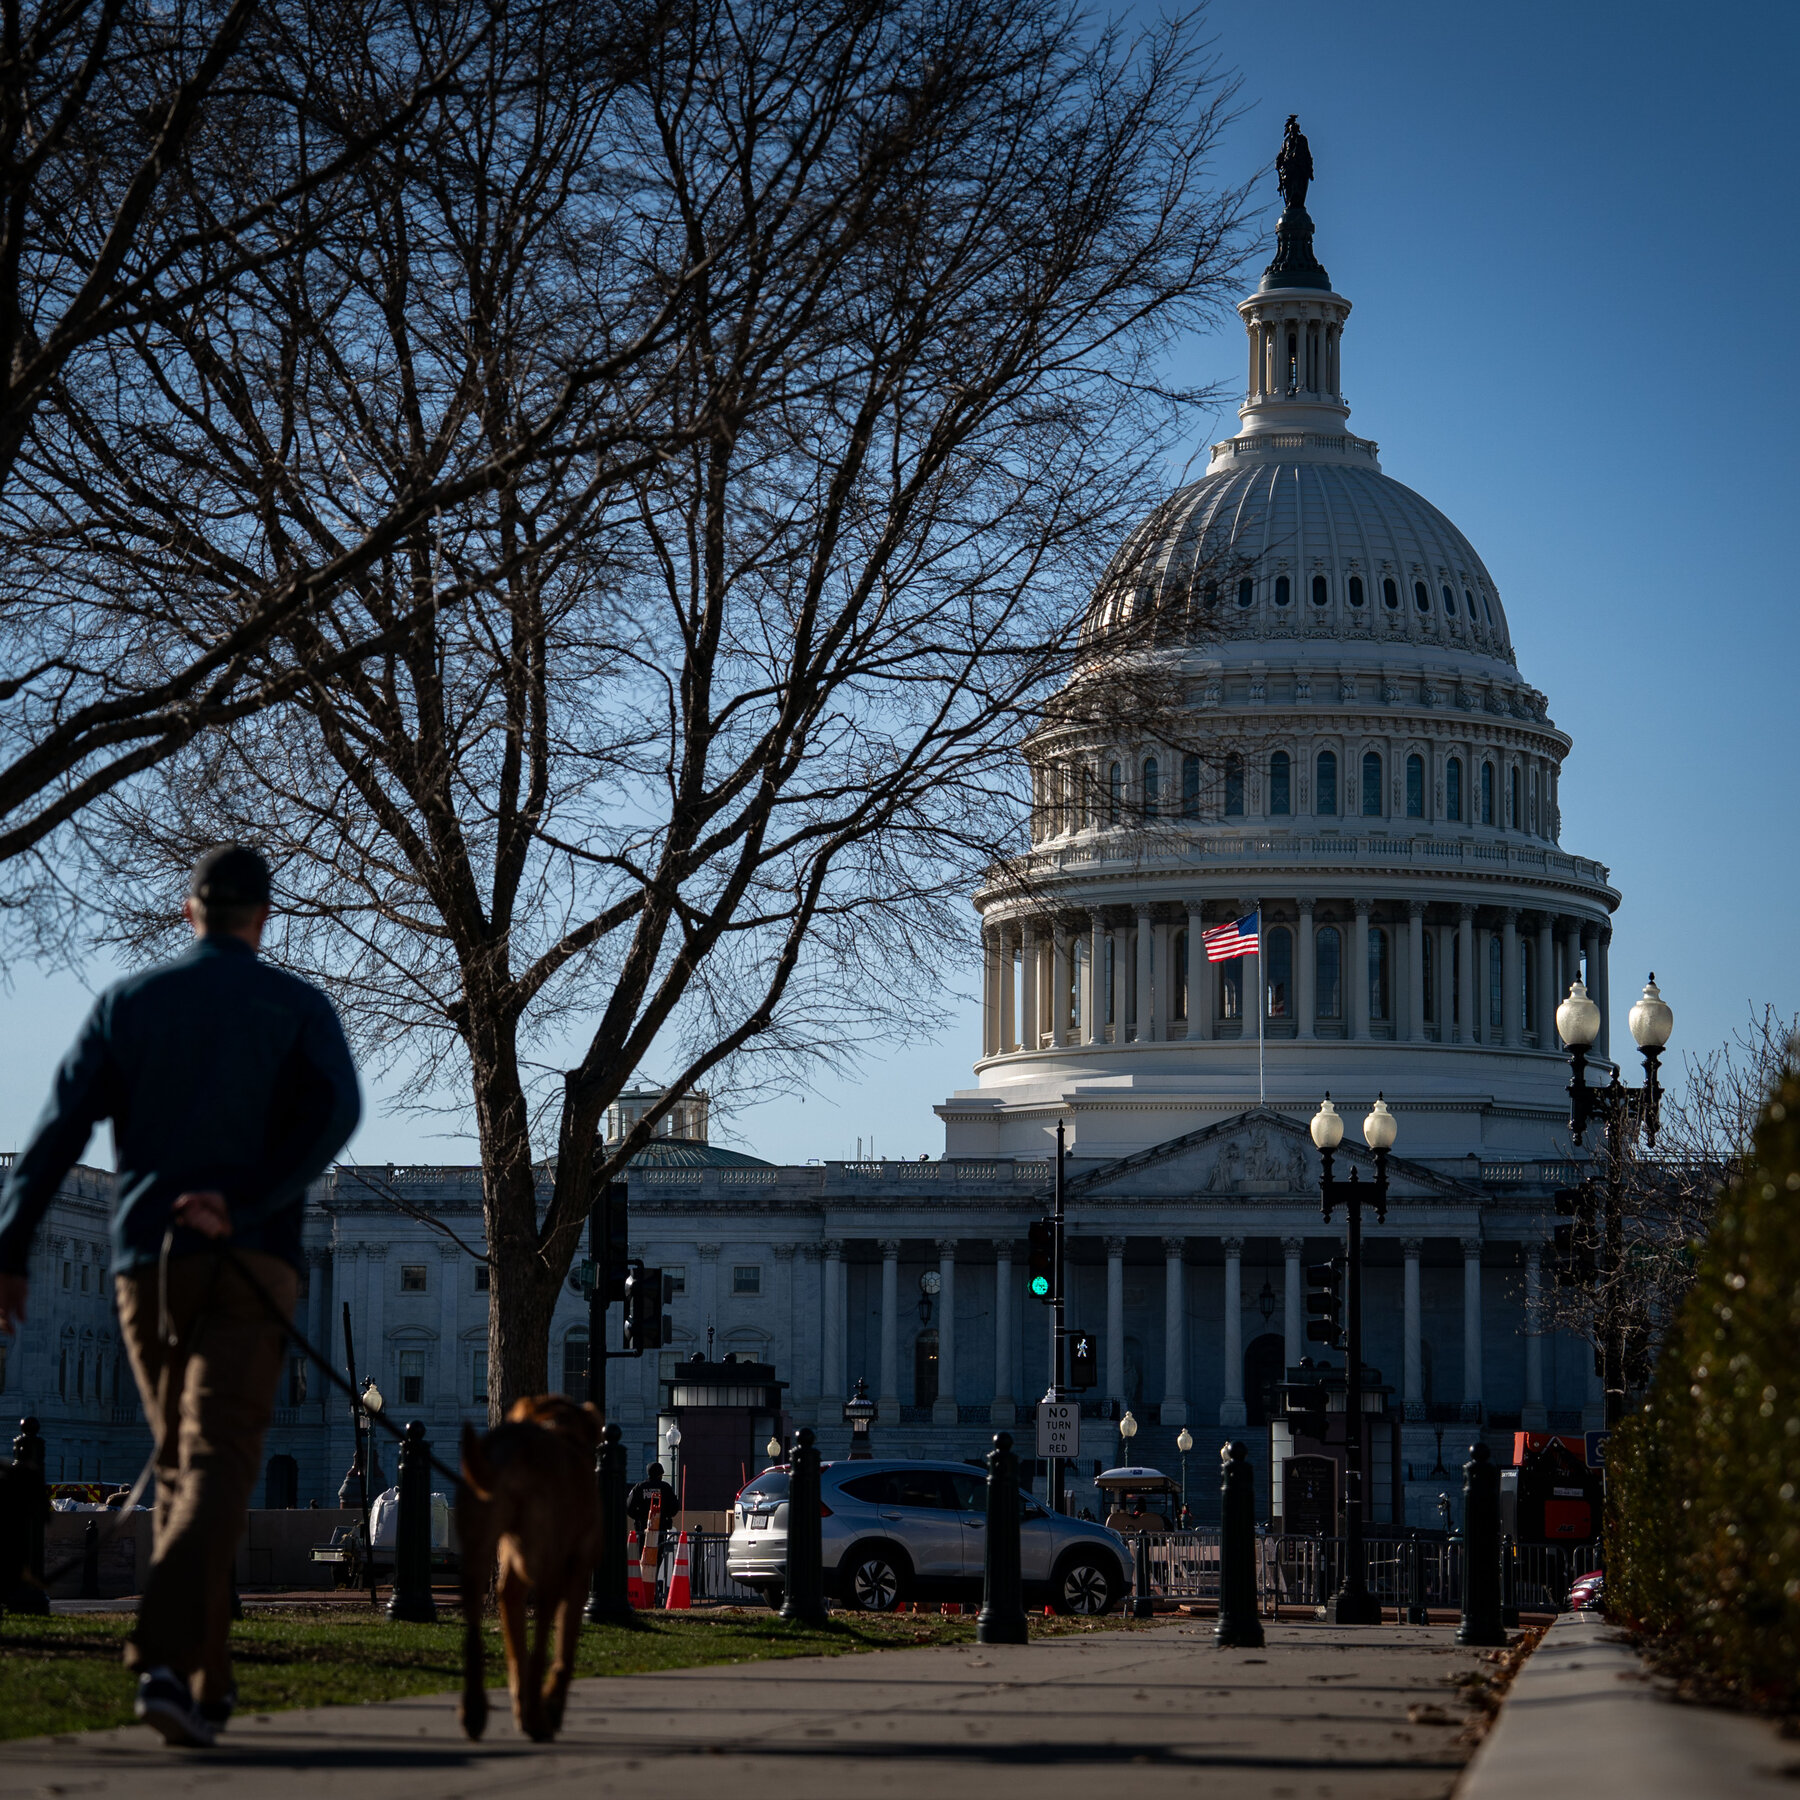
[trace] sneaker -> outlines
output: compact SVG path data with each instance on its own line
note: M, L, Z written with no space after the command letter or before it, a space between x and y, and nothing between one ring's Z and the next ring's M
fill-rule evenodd
M212 1747L215 1742L214 1726L195 1703L188 1682L165 1666L150 1670L140 1676L134 1709L136 1717L155 1728L169 1744L187 1747Z
M235 1682L218 1698L208 1698L198 1702L198 1712L214 1727L215 1731L222 1730L234 1713L238 1698Z

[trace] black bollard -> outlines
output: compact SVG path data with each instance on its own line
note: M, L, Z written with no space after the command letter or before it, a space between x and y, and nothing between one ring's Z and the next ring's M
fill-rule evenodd
M1257 1608L1256 1565L1256 1502L1254 1474L1244 1443L1232 1443L1222 1466L1222 1523L1220 1543L1220 1598L1215 1640L1218 1647L1263 1647L1265 1639Z
M1423 1546L1415 1528L1409 1535L1410 1574L1409 1597L1406 1613L1406 1622L1410 1625L1429 1625L1430 1621L1425 1595Z
M815 1626L828 1624L823 1589L820 1472L821 1461L812 1428L802 1426L789 1461L789 1480L785 1598L779 1616L790 1621Z
M1506 1636L1502 1621L1500 1582L1499 1473L1484 1442L1471 1446L1470 1459L1464 1466L1464 1502L1462 1526L1464 1561L1462 1619L1455 1639L1460 1645L1505 1645Z
M97 1523L90 1518L84 1528L81 1580L79 1597L83 1599L97 1599L101 1597L99 1578L99 1531Z
M44 1584L44 1529L50 1510L45 1480L46 1448L35 1416L23 1418L13 1444L13 1542L6 1550L6 1567L1 1575L5 1609L27 1615L46 1615L51 1610Z
M1130 1607L1130 1617L1142 1619L1152 1618L1154 1614L1151 1586L1147 1531L1137 1533L1134 1563L1134 1592Z
M1028 1640L1028 1627L1023 1605L1020 1533L1021 1505L1018 1482L1018 1463L1010 1433L995 1433L994 1447L986 1459L988 1470L984 1559L984 1600L978 1619L977 1640L982 1643L1025 1644Z
M620 1426L611 1422L604 1427L602 1444L598 1447L596 1468L600 1513L600 1553L594 1571L585 1618L591 1623L628 1627L637 1625L637 1615L629 1603L627 1541L630 1524L625 1511L627 1492L627 1460Z
M1503 1534L1501 1538L1501 1568L1502 1572L1501 1621L1504 1628L1516 1628L1519 1623L1519 1608L1517 1602L1517 1546L1511 1536Z
M408 1424L398 1457L398 1504L393 1585L387 1615L390 1620L410 1622L436 1622L437 1611L431 1588L431 1469L423 1422L415 1420Z

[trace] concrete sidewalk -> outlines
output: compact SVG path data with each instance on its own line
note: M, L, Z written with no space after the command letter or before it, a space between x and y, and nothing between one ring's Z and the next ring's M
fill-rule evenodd
M1266 1651L1217 1650L1209 1623L1175 1619L1009 1648L967 1645L772 1662L577 1682L562 1738L539 1749L516 1735L508 1711L498 1711L481 1746L460 1737L449 1696L240 1719L215 1752L170 1752L143 1728L9 1743L0 1757L0 1797L128 1794L131 1800L168 1800L253 1783L256 1800L461 1800L465 1796L584 1800L615 1793L636 1799L863 1800L928 1792L931 1800L991 1800L1002 1792L1046 1800L1087 1800L1126 1779L1130 1798L1201 1794L1223 1800L1436 1800L1450 1793L1467 1753L1455 1743L1465 1715L1447 1679L1478 1665L1478 1653L1457 1649L1448 1628L1343 1629L1321 1623L1272 1625Z
M1523 1667L1457 1793L1457 1800L1543 1800L1564 1794L1589 1800L1628 1795L1630 1800L1722 1800L1741 1795L1795 1795L1800 1774L1800 1743L1782 1739L1768 1722L1733 1712L1676 1702L1663 1695L1628 1642L1593 1614L1561 1616Z

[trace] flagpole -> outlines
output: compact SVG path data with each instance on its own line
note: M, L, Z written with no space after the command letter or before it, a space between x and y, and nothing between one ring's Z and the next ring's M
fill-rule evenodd
M1258 1020L1259 1076L1259 1108L1266 1103L1264 1041L1264 1016L1267 1000L1263 964L1263 928L1260 897L1257 902L1257 998Z

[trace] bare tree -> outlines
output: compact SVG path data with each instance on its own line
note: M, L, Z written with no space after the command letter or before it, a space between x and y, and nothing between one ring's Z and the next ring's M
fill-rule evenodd
M613 1148L598 1145L602 1111L650 1056L671 1070L670 1096L750 1068L787 1079L926 1012L945 948L968 943L966 890L976 873L1019 847L1018 741L1077 661L1100 667L1112 644L1081 629L1086 602L1114 547L1160 491L1167 436L1192 399L1160 376L1171 334L1211 317L1239 260L1241 199L1205 172L1231 93L1180 27L1125 41L1040 0L925 7L912 0L857 0L807 8L697 0L651 48L591 150L633 198L629 246L648 292L691 269L689 324L653 383L634 364L593 408L654 426L658 459L611 458L601 479L506 483L439 512L431 534L357 590L372 616L424 581L466 581L468 599L415 614L385 654L347 663L335 653L369 621L335 619L291 638L292 657L320 673L297 692L294 724L250 721L194 751L112 813L111 856L131 876L229 828L275 850L288 915L283 955L329 981L364 1039L403 1060L419 1100L460 1092L480 1136L489 1260L491 1408L546 1385L547 1324L594 1194L658 1128L665 1106ZM581 313L582 258L510 264L473 410L491 447L510 441L537 311ZM448 325L418 297L402 302L413 357L446 358ZM342 349L347 386L404 357L392 330L366 363Z

